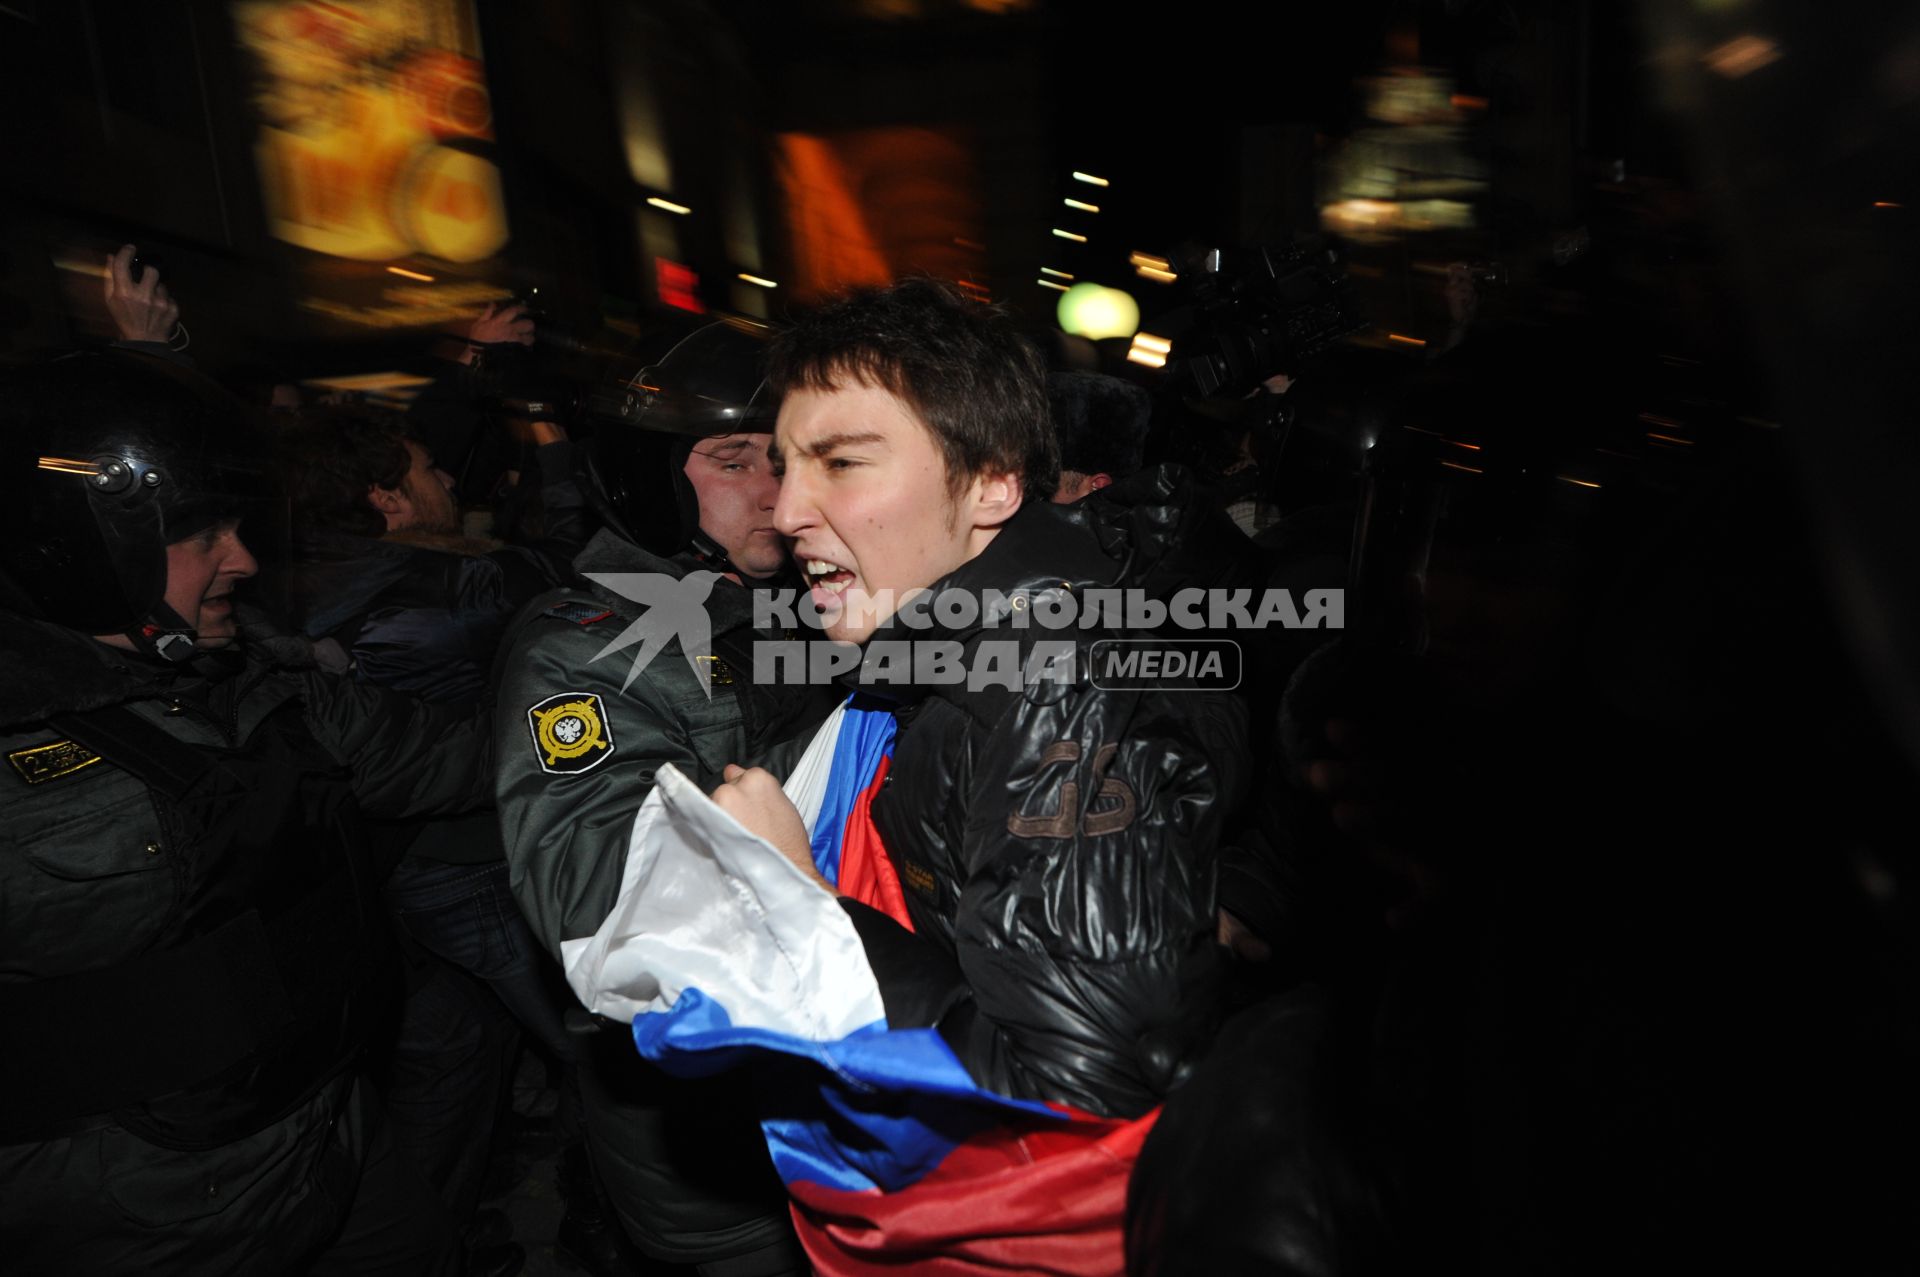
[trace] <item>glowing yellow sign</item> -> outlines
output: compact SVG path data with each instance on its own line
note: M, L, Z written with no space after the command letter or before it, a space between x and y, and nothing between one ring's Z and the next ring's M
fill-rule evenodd
M255 150L272 232L285 241L325 254L358 260L382 260L421 252L451 262L472 262L491 256L507 243L508 233L497 167L472 147L491 140L491 116L471 8L462 0L244 0L234 5L236 27L258 70L255 99L262 119Z

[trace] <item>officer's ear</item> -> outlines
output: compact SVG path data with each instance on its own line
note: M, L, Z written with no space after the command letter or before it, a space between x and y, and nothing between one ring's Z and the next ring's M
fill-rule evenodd
M388 531L395 531L413 511L411 497L402 489L370 486L367 492L367 503L385 519Z

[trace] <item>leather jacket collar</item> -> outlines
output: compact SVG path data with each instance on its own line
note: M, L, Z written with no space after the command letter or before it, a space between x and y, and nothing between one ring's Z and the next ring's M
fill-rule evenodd
M1033 607L1035 600L1051 594L1117 586L1123 576L1122 566L1106 554L1085 523L1066 508L1040 501L1022 506L982 553L955 569L878 627L867 645L869 659L846 680L850 687L898 703L911 703L933 693L965 693L966 682L918 685L874 678L874 642L956 642L966 649L986 637L1008 638L1020 644L1022 659L1033 644L1047 637L1076 637L1080 630L1055 631L1036 624L1016 625L1015 612ZM980 604L956 615L971 617L963 624L944 623L932 602L946 591L962 592Z

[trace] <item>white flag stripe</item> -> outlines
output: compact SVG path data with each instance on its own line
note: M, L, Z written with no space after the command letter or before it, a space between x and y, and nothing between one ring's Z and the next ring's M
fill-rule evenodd
M821 890L765 841L749 833L669 764L635 818L618 902L594 937L561 945L568 980L584 1006L625 1023L638 1013L669 1010L683 989L697 987L726 1009L735 1025L772 1029L817 1041L832 1041L885 1017L879 991L852 924L833 896ZM842 713L837 709L812 742L786 787L809 824L818 817Z

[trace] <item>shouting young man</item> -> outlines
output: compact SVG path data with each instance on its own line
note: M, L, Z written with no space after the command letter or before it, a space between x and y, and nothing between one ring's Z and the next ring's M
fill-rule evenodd
M777 340L768 376L782 399L772 452L783 479L773 520L805 571L828 637L866 647L857 689L889 708L898 729L888 770L871 803L871 820L904 893L904 919L846 899L894 1028L935 1027L979 1085L1011 1097L1062 1103L1105 1118L1146 1114L1182 1081L1213 1035L1223 952L1216 945L1214 845L1247 773L1242 709L1225 695L1151 687L1106 691L1090 683L1085 650L1112 630L1048 628L1041 619L1127 581L1080 516L1049 503L1060 473L1040 358L999 313L933 281L911 281L844 300L805 318ZM801 819L769 772L729 768L715 801L812 876L817 869Z

